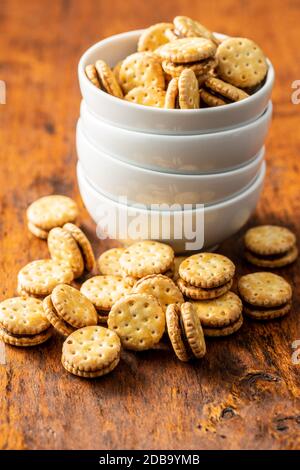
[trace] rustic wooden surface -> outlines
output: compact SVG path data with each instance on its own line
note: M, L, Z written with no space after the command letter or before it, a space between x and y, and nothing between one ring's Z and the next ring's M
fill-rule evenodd
M166 340L158 350L139 354L125 353L120 365L112 374L98 381L81 380L66 373L60 364L61 338L57 337L44 346L26 351L6 346L6 365L0 365L0 448L5 449L162 449L250 449L294 449L300 447L300 366L292 365L292 341L300 339L299 306L299 262L291 267L282 271L295 287L294 306L291 314L284 320L266 324L247 321L239 333L226 339L208 341L208 353L201 362L185 365L176 360ZM18 269L30 260L47 256L46 244L32 237L26 230L24 216L27 205L39 196L50 193L62 193L72 196L80 203L75 174L74 132L80 101L76 72L77 59L89 45L110 34L138 28L163 20L169 20L176 14L186 14L199 19L213 29L229 34L249 36L261 44L274 63L277 79L274 94L274 120L267 144L268 171L264 192L252 224L269 222L287 225L300 235L299 159L300 145L299 121L300 107L291 104L291 82L299 78L300 0L274 1L253 0L246 2L241 0L207 1L172 0L142 2L137 0L106 2L102 0L68 1L31 1L0 0L0 78L7 83L7 105L0 105L1 172L0 177L1 209L0 229L1 283L1 298L14 295ZM239 235L223 245L222 250L237 262L241 273L253 270L241 260L241 244ZM94 238L94 226L82 207L82 223L93 239L96 254L106 247Z

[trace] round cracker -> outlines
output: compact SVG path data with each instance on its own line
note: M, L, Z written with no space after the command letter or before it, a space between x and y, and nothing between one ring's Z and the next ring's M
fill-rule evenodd
M124 248L112 248L102 253L98 259L98 265L100 274L107 275L115 275L119 276L124 277L126 281L130 286L134 286L137 281L137 279L131 276L127 276L122 269L119 261L121 256L125 250Z
M120 360L120 358L118 358L114 361L108 366L100 370L92 372L83 371L71 366L63 357L61 361L61 362L64 368L70 373L77 376L90 379L91 378L98 378L103 376L111 372L115 369L118 364Z
M270 308L265 310L257 309L248 305L244 305L244 313L249 317L256 320L269 320L273 319L280 318L286 315L290 312L292 305L291 301L287 303L287 304L281 307L275 308Z
M28 220L27 226L29 231L35 236L41 239L47 239L48 235L49 232L38 227L29 221Z
M29 336L15 336L12 334L1 328L0 329L0 340L7 344L20 347L29 347L38 345L43 343L47 341L53 334L53 330L50 326L48 329L38 334Z
M100 81L101 86L105 91L111 95L119 98L123 98L123 93L121 88L113 72L105 61L101 60L97 60L95 65Z
M145 294L130 294L117 301L113 306L108 317L108 327L116 332L119 336L124 347L128 349L140 351L152 348L161 338L165 329L165 315L161 306L155 297Z
M244 99L249 97L248 93L226 82L215 77L208 77L204 83L205 86L214 92L217 93L234 102L240 101Z
M218 45L220 41L215 37L213 33L200 23L186 16L176 16L174 19L174 26L181 36L186 37L201 37L209 39Z
M214 328L222 328L237 321L241 314L243 309L243 305L239 297L234 292L228 292L213 300L195 301L191 301L203 327Z
M61 335L66 336L70 335L75 329L61 318L58 315L54 307L51 299L51 295L48 295L43 301L43 306L45 315L51 324Z
M66 322L75 328L80 328L92 325L97 325L97 321L98 319L96 310L91 301L75 288L66 284L62 284L55 287L52 291L51 298L53 305L59 316L63 318Z
M196 358L201 358L205 355L206 351L206 346L203 332L200 320L197 315L194 308L193 304L189 302L184 302L186 303L181 304L181 317L183 326L185 333L186 338L193 353Z
M88 239L84 232L76 225L71 223L67 223L62 228L66 230L71 233L71 234L77 243L81 251L83 258L86 271L92 271L95 265L95 259L93 251L91 244Z
M199 108L200 104L199 84L195 74L191 69L184 69L179 77L178 84L178 88L179 104L181 109L195 109Z
M160 108L164 108L166 92L164 90L157 88L140 86L132 89L126 95L124 99L131 102L142 105Z
M98 259L98 265L100 273L104 275L114 275L123 276L124 274L120 264L120 258L126 249L122 248L111 248L100 255Z
M167 306L166 315L166 322L168 334L174 351L177 357L182 361L187 362L191 357L191 350L187 348L184 339L181 327L180 320L180 306L176 304L171 304Z
M126 279L120 276L106 275L102 275L98 276L94 276L83 283L79 291L88 298L94 305L96 309L103 310L110 310L114 303L121 297L130 293L132 288L129 284Z
M176 102L178 95L178 79L176 78L172 78L169 83L167 89L165 96L165 102L164 107L167 109L175 109L176 107Z
M232 287L233 281L231 280L225 284L216 288L206 289L189 285L187 282L178 277L177 284L182 293L187 297L194 300L205 300L214 299L219 297L229 291Z
M170 246L159 242L151 241L140 241L133 244L125 250L120 259L120 263L122 268L126 274L134 277L139 278L152 274L159 274L168 270L172 265L174 258L174 251Z
M135 285L132 291L134 293L142 293L152 295L157 298L157 299L165 312L169 304L176 304L180 305L185 301L180 290L170 278L164 275L158 274L154 274L145 277L139 280Z
M292 289L290 284L281 276L267 272L258 272L242 276L238 282L238 289L242 300L254 306L265 307L278 307L285 304L291 300L292 296Z
M227 336L232 334L239 330L243 324L243 317L241 314L240 317L234 323L229 325L222 328L207 328L205 327L203 328L204 336L213 337L218 337Z
M218 62L218 73L219 77L237 87L246 88L254 87L263 81L267 73L268 68L265 56L263 52L257 44L251 40L246 38L227 38L219 46L216 55Z
M87 326L72 333L64 342L62 350L62 364L71 373L84 377L94 377L101 376L109 372L115 368L118 363L120 358L121 344L119 338L115 332L101 326Z
M201 99L207 106L212 107L223 106L227 104L227 102L221 98L216 96L204 89L201 89L200 92L200 97Z
M293 232L291 232L288 228L272 225L261 225L263 226L253 227L247 231L244 237L244 243L246 248L254 254L263 255L269 255L284 254L293 248L296 243L296 238Z
M180 277L193 286L205 288L213 288L221 286L228 282L233 278L235 271L235 266L230 259L222 255L214 253L207 253L203 252L191 256L185 259L179 266L179 273Z
M195 62L207 59L214 56L216 51L216 46L211 40L203 38L197 37L191 38L182 38L168 43L158 48L155 52L159 56L163 59L168 60L174 63L184 63Z
M51 259L47 259L43 260L36 260L29 263L20 270L18 274L18 284L20 288L24 290L30 295L47 295L51 293L55 286L61 283L65 283L67 284L71 283L74 277L73 273L69 265L64 262L55 261Z
M120 69L119 77L123 90L127 93L134 88L138 87L142 87L154 89L165 89L165 83L164 74L161 65L155 56L151 53L137 52L127 57L123 62Z
M29 293L24 289L19 286L21 285L17 285L16 292L17 296L22 297L31 297L36 298L40 300L43 300L45 296L44 295L40 295L32 294Z
M96 68L94 64L90 64L85 67L85 71L86 75L91 82L98 88L101 89L101 87L98 75Z
M245 256L248 261L252 264L260 267L271 268L280 268L288 265L294 262L298 257L299 252L298 251L298 247L294 246L287 252L282 256L278 258L274 259L265 259L257 256L251 252L247 250L245 252Z
M210 58L199 62L189 63L184 64L180 63L177 64L167 60L164 60L162 63L163 70L168 74L173 77L179 77L182 71L188 68L192 70L195 74L197 78L204 75L208 74L212 70L213 70L217 63L215 59Z
M154 51L160 46L170 41L169 40L165 33L169 29L173 27L173 23L158 23L151 26L144 31L141 35L138 41L138 46L137 48L138 52L150 51Z
M169 41L173 41L179 39L180 37L179 33L174 29L173 24L172 27L167 29L166 28L165 34Z
M188 257L186 256L175 256L173 266L173 280L176 281L179 279L179 267L182 262Z
M52 259L59 262L64 262L70 266L74 274L74 278L78 278L83 274L84 268L84 263L82 255L79 247L76 241L72 235L66 230L60 227L57 227L50 230L48 237L48 248Z
M113 68L113 72L116 78L116 79L120 86L121 86L119 75L121 66L123 61L122 60L118 62L117 63Z
M32 203L27 210L27 217L29 222L43 230L48 231L55 227L61 226L68 222L74 222L78 215L78 209L76 203L69 197L58 195L49 195L41 198Z
M20 335L33 335L38 334L49 328L50 324L44 314L42 301L32 297L15 297L4 300L0 304L0 326L10 333Z

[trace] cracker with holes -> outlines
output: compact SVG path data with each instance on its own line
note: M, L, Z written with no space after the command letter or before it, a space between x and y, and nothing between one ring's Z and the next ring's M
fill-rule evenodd
M122 63L119 74L119 78L125 93L127 93L134 88L139 87L151 88L165 90L165 80L163 71L160 63L154 55L150 53L138 52L127 57Z
M199 108L200 104L199 84L195 74L191 69L184 69L179 77L178 84L178 88L179 104L181 109L195 109Z
M226 283L218 287L214 288L204 288L193 286L188 283L179 277L177 280L177 284L179 288L184 295L186 297L190 299L197 300L203 300L214 299L219 297L227 292L231 289L233 283L232 279Z
M149 106L159 108L163 108L165 103L166 93L165 91L159 88L143 86L139 86L132 89L125 95L124 100L132 102L145 106Z
M46 239L50 230L55 227L60 227L68 222L74 223L78 216L78 209L76 204L70 197L59 195L49 195L41 198L35 201L28 207L27 211L28 229L36 236L43 239Z
M101 89L101 87L99 77L96 68L94 64L90 64L85 67L85 72L88 78L97 88Z
M11 345L23 347L38 345L44 342L52 336L53 331L51 325L44 314L42 302L41 300L30 297L15 297L4 300L0 304L0 339L6 343Z
M132 288L126 279L120 276L106 275L99 276L95 276L89 279L82 284L80 291L84 295L93 303L97 310L103 310L105 311L110 310L114 303L121 297L130 293Z
M120 262L120 258L126 249L123 248L112 248L107 250L100 255L97 262L100 273L104 275L114 275L123 276L124 273L121 267Z
M238 285L238 290L244 304L244 311L246 315L258 320L265 320L282 317L290 311L292 298L292 287L283 277L269 272L258 272L242 276L239 280Z
M202 358L206 352L206 346L203 332L200 320L199 319L195 312L194 306L190 302L185 302L180 305L176 304L170 304L166 311L167 330L174 351L177 357L182 361L187 361L193 357Z
M227 104L227 101L219 96L217 96L206 89L204 88L200 90L200 96L201 102L205 103L208 107L214 107L223 106Z
M219 297L211 300L191 301L203 327L204 334L207 336L226 336L235 332L242 326L242 316L243 304L239 297L234 292L228 292Z
M206 289L219 287L227 283L233 278L235 271L235 267L232 261L225 256L214 253L207 253L203 252L191 256L185 259L179 266L179 276L190 285Z
M166 272L172 266L174 258L174 250L168 245L158 242L147 240L145 241L141 241L134 243L126 249L120 258L120 264L125 273L136 278L140 278L152 274L158 274Z
M120 258L126 249L123 248L114 248L107 250L100 255L98 259L98 267L101 275L113 275L120 276L125 278L129 285L133 286L137 281L134 277L126 275L121 267L120 262Z
M264 225L252 228L247 231L244 238L245 250L245 256L248 261L255 265L270 268L277 268L285 266L295 261L298 256L298 249L296 245L296 238L293 232L284 227L269 225Z
M139 351L149 349L159 342L165 330L165 314L160 304L156 298L147 294L134 293L126 296L122 298L113 305L108 317L108 327L117 333L124 348Z
M217 63L215 59L212 58L197 62L186 63L182 64L183 63L177 63L177 64L167 60L162 61L162 66L164 71L172 77L179 77L182 71L188 68L192 70L195 74L197 78L205 76L214 70Z
M18 274L18 287L29 295L45 296L50 294L56 285L63 283L70 284L74 278L73 273L69 265L64 262L55 261L51 259L46 259L42 260L36 260L29 263L20 270Z
M112 69L117 81L120 86L121 86L119 75L121 66L123 61L122 60L118 62L117 63L113 68L114 69Z
M121 88L113 72L105 61L101 60L97 60L95 66L100 82L101 88L111 95L119 98L123 98L123 93Z
M166 91L165 98L165 103L164 105L166 109L175 109L178 96L178 78L172 78L169 83Z
M59 227L51 229L48 236L48 247L51 257L55 261L60 262L69 265L74 275L74 278L78 278L83 274L84 268L84 263L82 254L78 245L71 233L64 229Z
M166 322L168 334L170 340L174 351L176 355L181 361L186 362L192 357L192 352L188 346L183 329L181 321L181 314L180 305L174 304L170 304L166 311Z
M173 304L175 303L179 305L184 302L182 294L178 288L172 280L168 277L164 275L158 274L159 275L154 274L145 277L139 280L135 285L133 289L133 293L142 293L152 295L157 298L162 307L165 312L169 304Z
M54 288L51 295L45 298L43 303L46 317L49 321L61 334L66 335L70 334L73 330L87 326L93 325L97 325L98 319L96 310L93 304L81 293L76 289L68 285L62 284Z
M76 225L71 223L68 223L63 226L63 229L70 233L75 240L78 246L83 258L84 264L84 269L87 271L92 271L95 265L95 259L92 247L90 242L84 232Z
M213 57L214 57L216 50L216 46L211 40L197 37L191 38L184 38L173 41L166 44L158 48L155 52L159 56L164 60L168 60L174 63L186 63L200 61Z
M178 31L179 35L183 37L202 37L213 41L216 45L220 44L218 40L211 31L210 31L204 26L200 23L186 16L176 16L174 19L175 30Z
M146 29L141 35L138 42L138 52L147 52L156 50L160 46L170 41L166 35L166 30L171 29L174 25L171 23L159 23L154 25L153 25Z
M203 86L205 87L203 91L205 91L216 98L225 102L224 104L234 102L240 101L249 97L248 93L218 78L212 76L207 78L204 82Z
M102 376L110 372L118 365L120 358L121 344L117 334L101 326L88 326L77 330L70 335L64 342L62 350L62 365L70 373L80 377L90 378L94 378Z
M258 86L265 79L268 69L265 55L258 45L250 39L234 37L226 39L222 42L218 48L216 55L218 62L218 74L221 79L239 88L250 88Z

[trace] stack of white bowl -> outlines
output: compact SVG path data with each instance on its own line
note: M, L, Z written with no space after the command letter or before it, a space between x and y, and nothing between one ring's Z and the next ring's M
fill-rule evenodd
M261 89L245 100L221 107L196 110L168 110L137 105L114 97L100 90L90 83L85 74L85 66L101 58L112 66L128 55L136 51L137 40L142 31L133 31L108 38L96 44L86 51L79 63L79 79L83 99L77 129L78 175L79 187L84 204L96 223L103 221L103 211L98 209L105 205L113 218L117 210L120 217L128 217L132 212L148 217L157 215L161 228L156 238L171 243L178 253L187 250L185 235L178 239L172 232L167 238L163 229L164 222L170 224L170 216L176 226L176 218L182 215L183 205L192 204L191 208L185 207L185 213L195 217L200 210L203 215L203 248L208 249L218 244L236 232L246 223L256 206L265 176L264 143L272 115L272 104L270 99L274 78L274 71L270 62L266 81ZM116 235L110 223L105 228L111 238ZM166 207L153 208L153 204L160 205L165 203ZM194 206L203 204L204 208Z

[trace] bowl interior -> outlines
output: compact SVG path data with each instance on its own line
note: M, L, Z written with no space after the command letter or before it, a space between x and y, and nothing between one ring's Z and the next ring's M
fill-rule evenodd
M79 62L79 73L84 76L84 80L87 86L92 87L95 92L107 95L108 100L109 99L117 100L127 106L139 107L149 109L152 111L156 111L168 113L180 112L181 113L199 113L199 109L193 110L188 110L168 109L147 107L118 99L96 88L87 78L85 72L85 67L90 64L95 62L100 58L106 61L110 67L115 66L118 62L122 60L127 56L137 51L137 42L139 37L144 30L135 30L111 36L93 45L84 53ZM264 84L258 91L245 100L233 103L230 104L230 107L236 106L244 106L245 102L249 102L254 97L264 93L265 88L273 84L274 76L274 70L271 62L267 58L268 66L268 73ZM204 108L200 109L201 114L204 112L209 113L213 112L215 113L219 112L221 108L228 108L229 105L212 108ZM214 33L220 39L226 38L227 36L220 33Z

